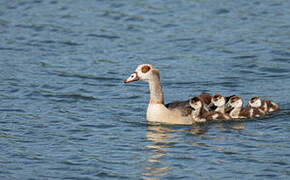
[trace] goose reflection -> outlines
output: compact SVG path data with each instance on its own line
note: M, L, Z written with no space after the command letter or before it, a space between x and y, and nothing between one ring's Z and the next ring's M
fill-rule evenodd
M148 166L146 167L146 171L147 172L143 173L144 179L148 180L152 180L159 179L158 177L166 176L169 174L170 164L167 164L162 162L162 158L167 155L167 149L170 145L174 143L173 139L177 136L171 133L174 131L170 127L153 125L148 125L148 130L146 134L146 138L151 141L154 142L146 147L154 153L149 157L148 162Z
M202 134L206 132L207 131L203 128L198 127L193 127L189 129L185 129L184 127L177 129L172 126L156 125L148 125L148 130L146 134L146 138L151 141L152 141L152 144L148 145L147 147L151 152L152 150L152 154L148 159L148 160L145 172L143 174L143 179L150 180L157 180L170 174L170 170L171 166L170 162L166 161L166 157L169 148L174 147L174 144L175 145L179 135L175 132L184 132L186 131L192 134Z

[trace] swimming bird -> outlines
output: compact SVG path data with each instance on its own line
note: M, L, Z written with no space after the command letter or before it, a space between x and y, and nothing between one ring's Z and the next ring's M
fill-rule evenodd
M206 122L207 120L207 113L208 113L210 112L205 112L203 111L204 107L204 102L200 99L202 98L196 97L189 99L189 103L192 109L191 115L193 123L196 122Z
M230 114L225 113L225 109L226 99L225 97L219 94L215 94L212 98L211 103L212 103L217 107L214 111L209 113L207 116L207 120L229 120L232 118L228 115Z
M249 101L248 104L249 105L245 108L244 108L243 112L244 116L245 116L249 118L262 117L266 114L261 108L262 103L260 98L257 96L252 97Z
M232 96L229 100L229 102L228 102L230 106L231 107L226 110L226 114L227 112L231 118L236 119L243 118L247 118L247 115L246 117L243 111L243 101L241 97L237 96Z
M143 64L138 66L134 73L129 76L124 82L129 83L136 81L144 81L149 84L150 96L150 100L147 109L146 115L147 121L152 122L157 122L171 124L192 124L191 109L188 101L181 101L167 104L166 106L164 103L164 98L163 91L160 79L160 73L159 69L158 69L153 66L149 64ZM204 93L199 95L199 96L204 102L208 102L211 97L209 94Z

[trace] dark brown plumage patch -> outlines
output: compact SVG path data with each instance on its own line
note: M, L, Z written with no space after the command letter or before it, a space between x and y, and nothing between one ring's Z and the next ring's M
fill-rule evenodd
M212 98L210 94L206 93L201 93L198 97L204 102L202 103L209 104L210 104Z
M230 102L232 103L238 100L240 98L236 96L234 96L230 98Z
M199 97L195 97L191 99L190 100L190 101L192 104L197 102L201 100L200 99Z
M141 69L142 73L146 73L151 69L150 66L145 65L145 67L144 65Z
M216 99L217 99L221 97L221 95L217 94L216 94L212 97Z
M226 104L230 99L230 98L235 96L236 95L233 95L225 97L226 101Z

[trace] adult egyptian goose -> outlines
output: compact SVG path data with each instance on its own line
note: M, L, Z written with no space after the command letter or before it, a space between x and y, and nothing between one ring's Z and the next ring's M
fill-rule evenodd
M164 99L163 92L160 79L160 71L156 68L149 64L143 64L138 66L134 73L130 75L128 79L125 80L125 83L128 83L136 81L141 80L149 83L150 95L150 101L147 110L146 117L149 122L156 122L170 124L192 124L191 109L188 101L178 102L168 104L164 106ZM210 102L211 96L205 93L200 95L204 102Z

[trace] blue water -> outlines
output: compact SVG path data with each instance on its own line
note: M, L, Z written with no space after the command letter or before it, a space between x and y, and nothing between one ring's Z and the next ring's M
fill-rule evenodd
M194 0L149 0L145 1L109 0L58 1L54 0L1 0L0 8L0 180L75 179L79 180L102 179L253 179L290 179L290 99L289 95L290 85L290 2L285 0L202 1ZM166 103L178 100L185 100L202 92L240 95L246 102L253 96L274 100L282 107L281 111L263 118L232 122L223 122L189 126L149 125L145 119L146 107L149 100L148 84L140 82L124 85L123 81L134 71L138 64L149 63L160 68Z

